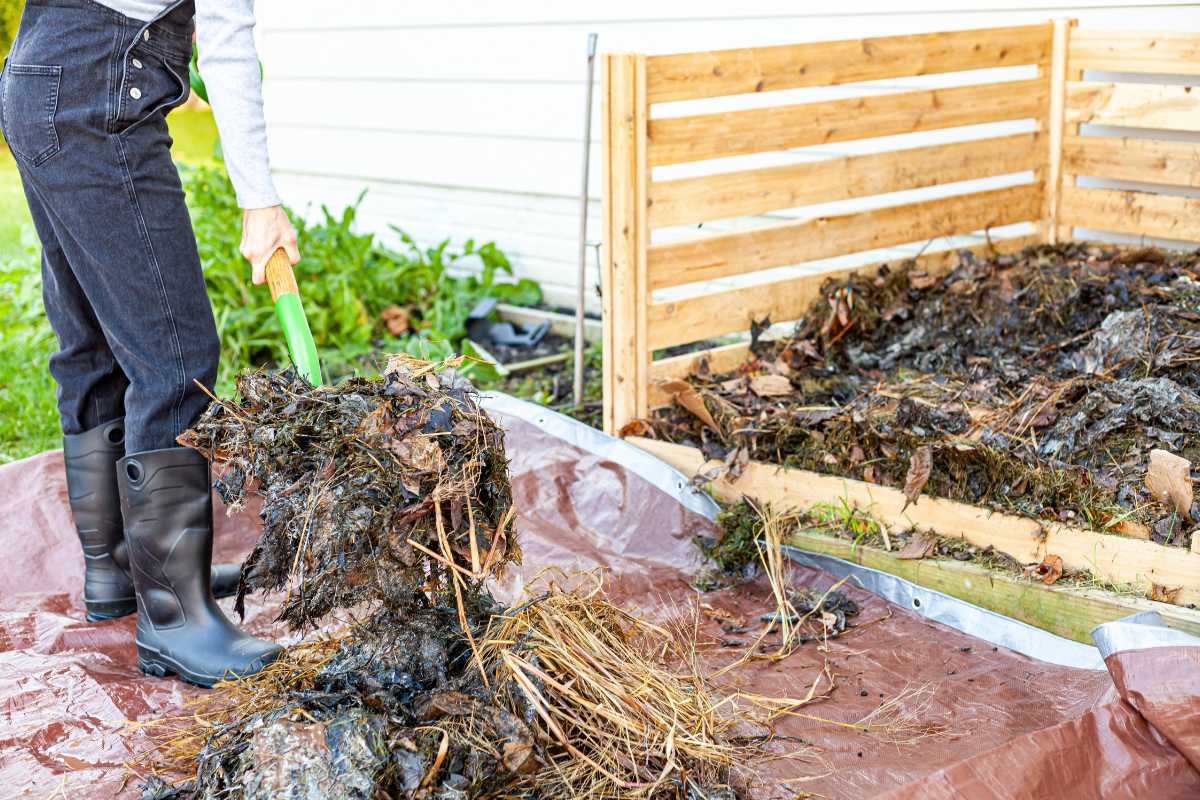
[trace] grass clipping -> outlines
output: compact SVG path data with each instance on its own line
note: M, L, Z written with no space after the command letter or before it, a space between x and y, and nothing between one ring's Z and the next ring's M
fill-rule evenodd
M694 639L681 628L655 626L608 603L599 584L569 590L556 585L514 608L500 608L483 584L519 558L501 430L479 408L477 395L447 362L435 364L400 357L389 362L380 381L352 380L334 389L316 388L282 374L255 373L241 377L239 402L217 402L181 440L225 465L217 489L233 505L253 490L263 495L263 536L243 568L243 587L287 590L280 617L296 628L318 625L337 609L352 610L360 622L289 648L279 660L252 678L220 684L177 717L144 724L157 747L134 766L147 773L144 800L448 798L733 798L726 779L739 751L722 736L728 727L695 660ZM173 785L158 776L195 775Z

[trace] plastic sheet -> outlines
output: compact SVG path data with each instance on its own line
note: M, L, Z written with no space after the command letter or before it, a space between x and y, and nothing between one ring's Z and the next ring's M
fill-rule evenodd
M730 687L772 696L803 697L827 663L839 686L829 697L802 710L825 721L795 717L778 719L771 749L792 756L739 770L755 797L793 797L802 791L835 797L1148 797L1183 797L1200 795L1200 649L1185 639L1157 648L1143 630L1128 637L1150 645L1125 650L1118 632L1104 672L1043 663L977 637L940 625L855 586L842 588L863 607L850 629L821 651L811 642L784 662L751 662L728 676ZM148 678L136 672L132 619L90 625L82 619L82 561L69 516L60 454L47 453L0 468L0 522L7 553L0 565L0 782L6 797L137 797L136 780L124 774L123 763L147 744L126 722L172 712L195 690L176 681ZM704 497L679 500L688 491L686 478L629 452L629 447L549 413L507 399L490 407L505 423L526 566L503 590L516 593L523 583L546 579L543 568L604 569L614 598L658 617L700 611L703 662L715 669L736 659L742 648L722 646L721 616L751 620L772 607L765 582L699 596L686 582L698 562L692 536L715 534ZM909 743L832 724L854 722L900 695L900 709L927 732ZM255 537L256 517L249 511L218 521L218 558L244 554ZM272 597L251 597L246 626L256 633L280 639ZM793 580L821 589L834 585L837 577L812 567L799 567Z

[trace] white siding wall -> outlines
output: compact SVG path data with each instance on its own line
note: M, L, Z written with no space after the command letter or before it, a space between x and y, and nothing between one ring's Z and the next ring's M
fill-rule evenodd
M280 191L293 207L345 206L366 189L361 224L386 235L392 223L428 243L444 238L494 240L514 259L518 273L542 281L550 301L568 305L575 282L586 35L598 32L601 52L663 53L1041 22L1053 17L1078 17L1082 27L1200 31L1200 9L1194 4L1142 2L1051 3L1038 0L982 2L934 0L842 0L836 4L788 0L480 0L258 0L259 33L272 161ZM599 102L593 129L591 239L599 236ZM850 145L792 154L798 158L831 157L856 150ZM872 91L896 91L924 84L916 80L873 85ZM588 284L598 280L593 262Z

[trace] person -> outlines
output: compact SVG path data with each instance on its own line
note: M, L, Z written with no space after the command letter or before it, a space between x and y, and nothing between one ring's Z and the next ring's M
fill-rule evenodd
M69 498L85 560L84 599L90 621L137 613L136 644L140 668L149 675L176 675L200 686L258 671L278 655L280 647L239 631L213 600L236 590L237 568L212 565L213 530L210 467L204 456L175 443L208 404L200 385L212 387L218 370L219 341L178 172L172 160L166 115L188 98L193 30L223 147L225 164L244 212L241 251L251 264L254 283L263 283L265 263L280 246L297 263L296 237L273 186L268 164L259 67L253 39L253 0L29 0L0 78L0 126L15 159L42 249L43 300L60 347L50 360L63 432Z

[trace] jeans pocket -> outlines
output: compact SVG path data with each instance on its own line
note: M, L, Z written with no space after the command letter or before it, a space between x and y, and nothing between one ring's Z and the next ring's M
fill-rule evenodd
M0 125L12 152L37 167L59 152L60 144L55 124L62 71L62 66L18 64L9 62L5 69L3 82L0 86Z

